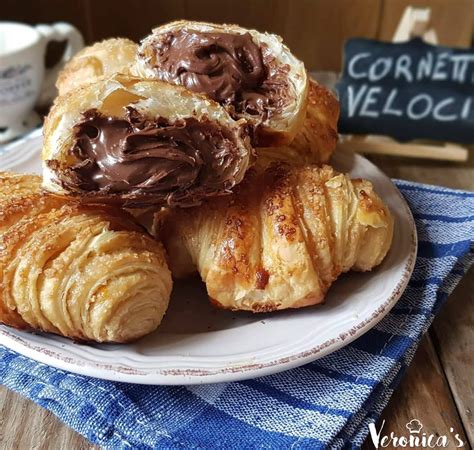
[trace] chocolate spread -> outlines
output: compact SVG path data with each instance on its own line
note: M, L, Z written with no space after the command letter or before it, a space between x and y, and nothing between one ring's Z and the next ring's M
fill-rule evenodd
M255 43L249 33L241 34L231 34L215 32L197 32L184 30L169 32L159 37L153 49L156 74L161 80L182 85L193 91L206 94L219 103L232 107L230 112L235 116L244 113L265 119L280 112L288 101L288 91L287 74L290 67L283 65L277 65L274 58L267 54L262 54L262 48Z
M241 156L232 133L207 119L199 121L195 118L191 117L170 122L162 117L155 120L146 119L137 111L129 107L126 118L115 118L103 116L96 110L89 110L83 114L83 119L73 128L76 140L71 152L77 161L72 167L61 171L53 168L58 175L61 183L75 192L82 191L103 194L127 194L128 199L150 194L155 197L154 203L174 205L194 205L205 196L227 191L235 185L235 177L240 170Z

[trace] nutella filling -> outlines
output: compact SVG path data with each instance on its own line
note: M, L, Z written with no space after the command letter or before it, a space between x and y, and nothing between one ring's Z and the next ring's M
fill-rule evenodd
M289 88L287 78L289 67L285 65L279 65L266 49L264 43L260 46L255 43L249 33L241 34L230 34L215 32L204 32L188 31L184 29L167 33L159 37L153 48L156 74L161 80L182 85L195 92L206 94L219 103L230 107L231 114L235 117L243 113L258 117L265 120L275 114L279 114L289 101Z
M163 118L153 120L145 119L139 112L132 108L128 108L126 118L115 118L103 116L96 110L89 110L83 114L83 120L74 127L76 141L70 152L78 162L71 167L61 171L55 170L62 184L77 190L102 194L127 194L127 198L139 197L144 194L150 194L155 197L154 202L172 205L190 205L198 203L204 197L225 192L234 186L241 165L241 156L232 132L207 119L199 121L192 117L181 119L171 122Z

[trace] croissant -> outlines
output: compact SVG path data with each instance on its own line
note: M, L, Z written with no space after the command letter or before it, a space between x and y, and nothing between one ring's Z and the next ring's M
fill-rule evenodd
M158 327L168 306L172 285L171 274L166 263L163 246L149 237L126 214L115 208L99 205L82 205L77 202L67 202L62 198L44 193L40 190L41 180L38 176L0 173L0 323L21 329L46 331L78 340L102 342L128 342L146 335Z
M253 151L250 145L246 125L232 119L223 107L209 99L178 86L155 80L146 80L120 75L113 76L79 88L58 99L47 117L44 129L43 164L44 188L53 192L78 197L83 201L98 201L136 207L154 205L186 206L197 204L202 198L228 193L242 180L248 168L253 162Z
M256 126L255 140L258 146L272 146L289 144L302 126L305 118L308 88L308 77L303 63L297 59L283 43L279 36L247 29L234 25L221 25L183 20L174 22L158 27L147 37L141 43L137 60L137 72L147 78L157 78L171 83L183 85L193 91L206 94L214 100L226 106L232 116L236 118L243 118Z
M318 83L314 80L310 79L310 83L306 115L303 126L289 145L281 147L267 147L258 149L258 160L259 164L265 166L276 161L286 162L295 165L320 164L328 162L336 148L338 137L337 127L339 116L339 103L335 96L326 88Z
M137 44L128 39L118 38L112 38L94 44L81 50L68 62L59 74L56 82L56 86L61 97L68 92L75 89L80 86L97 81L103 77L107 77L117 73L126 74L130 75L135 62L137 50Z
M338 173L328 166L292 166L281 163L275 163L261 171L252 169L248 176L230 197L207 202L200 208L168 211L159 216L158 230L167 250L170 267L174 276L185 277L197 270L205 283L211 302L226 309L262 312L307 306L322 302L328 289L341 273L351 270L367 271L380 264L390 248L393 231L393 219L391 213L374 191L370 181L358 179L351 180L347 175Z
M182 84L189 89L206 94L223 105L237 119L242 117L256 128L253 145L259 147L258 152L263 161L278 160L301 164L308 163L323 163L328 161L336 146L339 104L331 92L308 77L302 62L297 59L282 42L280 37L232 25L216 25L197 22L179 21L155 29L151 35L144 39L139 49L134 42L124 39L109 39L82 50L69 62L59 76L57 86L61 95L79 86L97 81L102 77L109 77L115 73L131 74L147 79L160 79L177 84ZM245 56L245 66L237 52ZM174 59L170 62L167 52L171 52ZM172 47L167 43L170 38L174 38ZM193 46L187 45L188 39L193 39ZM254 70L248 74L248 65ZM162 48L168 49L160 54ZM196 68L195 73L189 67Z

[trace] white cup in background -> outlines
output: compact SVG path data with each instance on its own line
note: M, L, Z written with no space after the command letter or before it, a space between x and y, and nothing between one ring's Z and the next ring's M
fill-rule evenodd
M57 23L50 25L42 25L32 26L24 24L11 22L0 22L0 143L8 141L27 132L39 123L38 118L33 109L40 94L43 85L52 83L51 78L56 76L59 68L78 51L83 47L83 38L79 31L71 25L66 23ZM51 69L45 69L45 54L48 41L67 41L66 49L60 62Z

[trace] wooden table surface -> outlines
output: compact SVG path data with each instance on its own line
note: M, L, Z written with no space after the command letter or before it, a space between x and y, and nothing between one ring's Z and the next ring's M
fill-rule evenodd
M391 431L398 435L407 435L405 425L413 418L419 419L424 425L423 431L428 434L441 435L448 434L452 426L464 441L474 445L474 291L474 270L471 270L451 295L421 344L412 363L401 384L383 413L381 420L385 420L384 435L389 435ZM85 439L64 425L50 413L18 395L0 387L0 448L4 450L11 449L79 449L94 448ZM439 162L380 156L370 158L390 176L415 181L474 191L474 148L472 148L469 161L463 164ZM371 444L367 442L365 448L372 448Z

